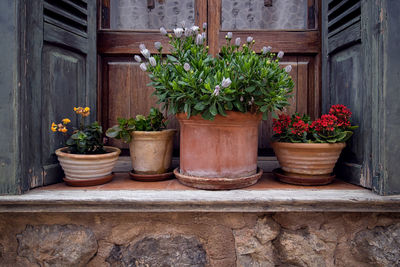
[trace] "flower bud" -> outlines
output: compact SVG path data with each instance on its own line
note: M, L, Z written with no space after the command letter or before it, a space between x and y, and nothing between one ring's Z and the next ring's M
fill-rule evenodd
M142 50L146 49L146 47L143 43L139 45L139 49Z
M262 49L262 54L264 54L264 55L270 52L272 48L271 46L266 47L265 45Z
M204 31L205 30L206 30L207 27L207 23L205 21L202 26Z
M276 56L279 58L283 58L284 54L284 52L283 51L279 51L278 55Z
M198 30L199 32L199 27L195 25L191 27L191 31L192 30L194 34L197 34Z
M220 87L221 86L217 85L216 84L215 89L213 93L214 96L218 96L220 91Z
M143 71L147 71L147 68L145 63L141 63L140 65L140 69Z
M202 34L197 34L196 40L196 44L198 45L202 45L203 43L203 39Z
M185 63L183 67L185 71L189 71L191 68L189 63Z
M167 35L168 34L165 28L163 27L160 28L160 33L163 35Z
M241 41L241 37L240 39L239 37L235 39L235 44L236 46L240 46Z
M135 55L134 58L137 63L140 63L142 61L140 56L139 55Z
M155 67L157 65L156 61L154 57L150 57L149 60L149 61L151 65L151 66Z
M142 55L146 58L149 58L151 54L150 53L148 49L143 49L145 50L141 50Z
M202 36L203 41L207 39L207 37L206 39L207 35L206 32L202 32L201 36Z
M179 38L181 37L184 30L182 29L184 28L177 28L173 30L176 37Z
M230 86L232 82L230 79L231 78L223 78L222 83L221 81L221 86L224 88L226 88Z
M249 36L248 38L247 36L247 43L251 43L253 41L253 37Z
M184 33L186 37L188 37L194 34L193 33L193 32L191 28L185 28L185 29Z
M159 51L162 49L162 45L161 42L155 42L154 44L155 48Z
M284 68L287 73L291 72L292 68L292 67L293 66L289 65Z
M231 33L233 32L228 32L226 36L226 39L230 39L228 40L232 39L233 34Z

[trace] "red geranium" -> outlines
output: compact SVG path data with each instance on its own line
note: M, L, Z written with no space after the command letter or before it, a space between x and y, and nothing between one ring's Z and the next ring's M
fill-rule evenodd
M292 134L300 136L303 136L304 132L308 132L309 128L309 124L305 123L301 118L300 116L295 116L292 126L291 131Z
M338 127L348 128L351 127L350 119L352 115L352 113L346 106L339 104L337 105L333 105L330 109L330 110L329 114L337 117L337 121Z
M279 117L279 119L273 119L273 131L277 134L282 134L284 130L285 131L286 131L291 122L290 116L284 114L280 114Z
M312 128L316 129L314 130L320 133L326 133L333 132L338 125L338 119L336 116L332 115L322 115L320 119L316 120L311 124L311 128Z

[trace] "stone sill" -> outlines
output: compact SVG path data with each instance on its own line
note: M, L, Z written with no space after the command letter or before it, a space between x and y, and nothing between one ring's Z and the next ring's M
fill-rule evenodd
M271 174L265 174L258 184L245 189L228 191L207 191L191 189L179 184L176 180L148 183L138 182L130 180L128 174L117 174L115 179L110 183L102 186L82 188L68 187L62 183L33 190L23 195L7 196L0 196L0 212L130 212L400 212L400 195L394 196L379 196L366 189L345 183L338 180L329 186L309 187L288 185L276 182Z

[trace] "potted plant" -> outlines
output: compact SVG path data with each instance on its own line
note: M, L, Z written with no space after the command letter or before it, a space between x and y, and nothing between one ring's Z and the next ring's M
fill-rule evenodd
M116 162L121 151L117 147L103 146L103 137L102 128L96 121L86 126L85 119L90 113L90 107L74 107L75 113L79 115L79 128L74 130L66 142L66 147L60 148L55 151L56 154L65 174L64 180L67 184L75 186L86 186L102 184L111 181L113 177L112 170ZM67 125L72 121L65 117L61 123L57 124L53 122L51 126L51 131L61 133L67 137L68 131Z
M107 130L106 135L111 138L122 139L125 143L129 143L130 153L133 169L130 174L134 179L142 181L157 181L167 179L173 175L170 169L172 157L173 145L173 137L176 130L172 129L166 129L166 120L161 112L155 108L151 108L148 116L138 115L134 118L126 119L122 118L118 118L118 124Z
M330 183L334 178L333 169L340 155L342 150L346 146L346 142L352 135L357 126L351 126L351 112L345 105L333 105L330 109L329 114L323 115L315 121L311 121L309 116L296 114L290 116L283 114L273 121L274 141L271 145L281 166L281 170L273 170L280 180L288 183L304 185L320 185Z
M206 35L206 24L204 24L202 32L198 26L174 29L172 34L168 34L163 27L160 31L169 38L170 54L165 58L161 55L163 47L160 42L154 43L159 55L152 55L144 45L140 45L141 53L148 62L141 62L141 58L136 55L135 60L141 63L140 68L148 72L158 100L170 114L176 114L180 124L180 169L173 171L181 183L203 189L231 189L244 187L255 183L261 176L263 170L257 169L258 129L261 118L266 119L269 112L283 109L288 103L294 84L289 74L291 66L281 69L278 62L283 56L283 51L276 54L271 52L271 47L265 47L257 54L253 49L255 42L250 35L243 44L240 38L233 39L232 32L226 35L226 45L221 48L220 55L215 57L208 54L208 47L205 43Z

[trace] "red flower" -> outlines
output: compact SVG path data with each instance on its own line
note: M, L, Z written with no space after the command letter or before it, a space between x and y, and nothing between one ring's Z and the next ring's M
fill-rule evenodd
M291 133L295 135L301 136L305 133L303 132L308 132L309 128L309 124L305 123L299 116L296 116L291 129Z
M273 131L277 134L282 134L284 130L285 131L286 131L291 122L290 116L288 116L284 114L280 114L279 117L279 119L273 119Z
M330 109L330 110L329 114L332 115L336 116L338 121L338 127L340 127L347 128L351 126L350 119L352 115L352 113L346 106L338 104L339 105L333 105Z
M320 119L316 120L311 124L311 128L312 128L316 129L314 130L321 133L324 132L333 132L338 125L338 119L336 116L332 115L322 115Z

